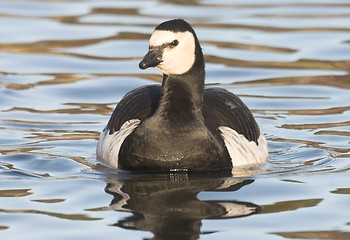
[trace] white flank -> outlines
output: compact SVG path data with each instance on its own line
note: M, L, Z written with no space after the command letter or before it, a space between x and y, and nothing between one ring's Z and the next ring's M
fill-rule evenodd
M140 119L132 119L127 121L123 124L119 130L110 135L107 128L104 129L99 138L96 153L98 160L107 165L118 169L118 155L122 144L128 135L130 135L133 131L140 123Z
M221 126L219 129L224 140L227 149L231 158L233 168L234 167L248 165L255 165L260 164L266 161L268 157L268 152L267 143L265 138L262 133L258 140L258 145L253 141L248 141L245 137L229 127Z

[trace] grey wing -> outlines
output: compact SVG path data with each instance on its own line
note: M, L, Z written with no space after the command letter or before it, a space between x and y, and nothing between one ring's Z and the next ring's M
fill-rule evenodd
M252 141L258 144L258 140L260 135L260 130L252 114L246 105L242 101L239 97L230 92L225 89L221 88L207 88L204 92L203 112L205 123L208 129L213 132L217 132L219 127L224 126L228 127L234 130L238 133L243 135L247 140Z
M113 112L111 117L106 127L109 129L109 134L112 134L120 129L121 126L127 121L131 119L137 119L141 121L141 122L154 114L159 105L159 101L161 96L161 85L150 85L146 86L143 86L133 90L126 94L123 98L117 105Z

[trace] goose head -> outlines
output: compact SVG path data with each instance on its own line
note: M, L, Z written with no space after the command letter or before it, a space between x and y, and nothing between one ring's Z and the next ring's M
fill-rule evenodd
M194 67L198 61L204 67L203 55L196 35L190 24L181 19L175 19L164 22L157 26L150 37L148 53L144 56L143 60L139 63L139 67L142 69L153 67L160 70L164 75L181 75L186 73Z

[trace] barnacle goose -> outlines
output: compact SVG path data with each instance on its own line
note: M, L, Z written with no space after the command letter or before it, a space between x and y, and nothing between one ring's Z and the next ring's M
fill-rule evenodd
M156 27L150 38L149 51L138 65L142 69L153 67L160 70L163 74L163 80L162 85L153 85L143 86L129 92L117 105L107 125L100 136L97 147L97 159L104 164L118 169L132 171L203 171L223 169L229 169L244 165L260 164L267 160L268 150L266 141L250 111L240 98L223 88L205 88L205 65L202 50L195 32L189 23L181 19L174 19L162 23Z

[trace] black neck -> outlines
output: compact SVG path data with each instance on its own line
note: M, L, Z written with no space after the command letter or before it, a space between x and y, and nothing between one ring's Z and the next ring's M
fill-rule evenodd
M202 117L202 112L203 96L204 86L205 72L204 68L203 59L200 61L197 60L189 71L184 74L180 75L163 75L163 95L161 99L159 108L158 113L163 116L167 119L186 119L190 120L194 118Z
M163 90L158 111L158 113L166 119L171 121L173 119L183 119L184 121L194 119L203 118L202 112L203 96L205 76L205 67L203 54L197 38L193 31L196 46L195 49L195 60L193 65L190 70L183 74L179 75L163 75Z

